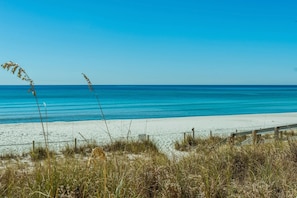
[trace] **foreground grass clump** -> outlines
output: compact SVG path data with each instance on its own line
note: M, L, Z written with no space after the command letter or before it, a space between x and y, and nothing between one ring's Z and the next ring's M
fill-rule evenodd
M86 144L81 145L76 148L74 146L66 145L61 151L62 154L67 157L75 157L75 154L79 154L85 156L89 155L94 147L102 147L105 152L114 153L127 153L134 154L149 153L154 152L158 153L159 151L157 147L151 140L139 141L130 140L132 141L122 140L118 140L110 143L111 144L100 145L94 141Z
M105 151L111 152L115 152L119 151L122 152L126 152L130 153L137 154L145 152L159 152L157 147L156 146L153 142L148 140L142 141L132 141L134 140L129 141L123 140L118 140L120 141L115 141L112 143L103 147Z
M83 144L77 147L73 146L70 146L68 143L61 151L61 153L66 157L75 157L75 154L79 154L85 156L89 153L90 153L92 149L98 146L100 146L95 142L97 141L93 141L89 142L85 143L87 144Z
M38 147L33 150L31 150L29 154L32 160L32 161L43 160L53 156L56 153L53 151L51 151L46 148L40 146Z
M216 146L220 146L221 144L226 143L227 139L223 137L215 136L206 138L200 137L193 138L193 136L191 135L187 135L184 140L180 142L178 141L176 141L174 145L176 150L183 151L189 151L195 149L210 149Z
M0 154L0 160L4 160L17 159L24 157L28 156L27 155L26 153L18 154L16 154L12 152L10 152L6 153Z
M53 156L50 163L43 163L42 161L35 161L28 165L10 166L0 169L0 197L145 197L252 197L296 197L297 193L297 142L280 142L251 146L237 147L224 144L208 149L195 149L186 157L175 160L170 160L163 154L150 149L143 150L132 158L128 156L135 150L129 148L128 144L112 143L109 148L111 153L116 152L124 148L125 152L115 155L108 155L106 161L97 163L88 168L86 164L88 159L76 157L62 157ZM206 145L216 140L201 139L198 145ZM145 142L134 142L136 148L148 147ZM51 165L50 173L48 169L49 164Z
M297 144L284 142L277 142L279 143L257 145L257 146L236 147L224 146L210 152L204 151L197 151L192 158L185 159L184 163L191 163L191 168L188 170L195 174L199 174L200 189L205 197L290 197L295 197L297 192L296 187L297 166L294 159ZM194 159L198 161L193 162Z

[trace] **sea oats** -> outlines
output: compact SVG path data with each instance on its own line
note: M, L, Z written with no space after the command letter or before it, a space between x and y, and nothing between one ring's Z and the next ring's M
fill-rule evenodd
M90 80L83 72L82 74L87 82L88 84L88 86L91 92L93 92L95 97L96 97L97 103L99 107L101 114L101 116L104 121L106 128L107 131L106 131L109 137L111 142L112 142L112 138L110 133L109 128L107 124L107 122L105 118L105 116L103 112L103 111L99 98L98 94L96 93Z
M30 88L27 92L31 92L35 99L38 110L40 120L44 137L46 148L48 148L47 138L47 134L46 134L43 122L43 118L41 112L39 103L34 84L34 82L29 76L23 68L19 66L20 65L11 61L9 61L1 65L2 68L7 70L8 71L10 70L12 73L13 74L17 73L17 77L21 79L23 81L29 82L30 86Z

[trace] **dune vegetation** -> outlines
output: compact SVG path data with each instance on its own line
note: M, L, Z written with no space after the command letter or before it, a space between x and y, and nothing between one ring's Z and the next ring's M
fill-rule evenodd
M77 149L67 146L60 152L50 152L49 159L45 149L37 149L26 155L2 158L2 166L0 172L0 197L297 197L297 142L278 142L265 144L242 146L234 146L227 144L218 144L219 138L199 139L199 144L193 146L186 156L170 160L165 154L159 152L154 143L150 141L123 141L101 146L106 153L107 161L97 160L88 167L87 162L92 148L98 146L95 142L91 145L87 144Z

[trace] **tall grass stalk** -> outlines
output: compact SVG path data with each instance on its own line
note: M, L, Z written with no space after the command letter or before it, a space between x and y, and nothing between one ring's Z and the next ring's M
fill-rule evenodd
M88 84L88 87L90 91L91 92L93 93L97 101L97 103L101 113L101 116L105 124L106 128L107 131L106 131L109 137L111 142L113 142L112 140L112 136L111 136L107 122L104 114L103 111L99 98L99 97L94 88L93 87L93 86L89 78L83 73L82 72L83 77L84 77Z
M47 139L48 134L45 131L44 123L43 118L41 113L41 109L39 103L36 91L34 84L34 82L29 76L23 68L18 65L18 64L11 61L10 61L1 65L2 68L12 72L12 74L17 74L17 77L24 81L28 82L30 86L30 89L27 91L31 92L35 99L38 110L40 121L44 138L46 148L48 151L48 143Z
M10 61L1 65L2 68L8 70L6 71L11 71L12 74L17 74L17 77L24 81L28 82L30 86L30 89L27 91L31 92L35 99L35 100L38 110L40 121L44 138L46 155L47 157L48 167L47 172L48 170L48 176L51 183L52 181L51 173L51 169L50 154L48 144L48 132L45 131L44 122L42 115L40 106L36 91L34 84L34 82L29 76L23 68L18 65L18 64L11 61ZM33 151L33 155L35 156L35 151Z

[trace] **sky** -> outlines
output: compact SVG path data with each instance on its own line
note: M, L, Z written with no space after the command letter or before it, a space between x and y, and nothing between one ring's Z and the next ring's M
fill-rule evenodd
M181 85L185 84L202 85L297 85L297 1L289 0L278 1L264 0L152 0L147 1L141 0L35 0L0 0L0 64L13 61L19 64L37 84L43 85L86 84L81 73L85 73L94 84L113 85L158 84ZM26 84L5 70L0 70L0 85L7 85Z

